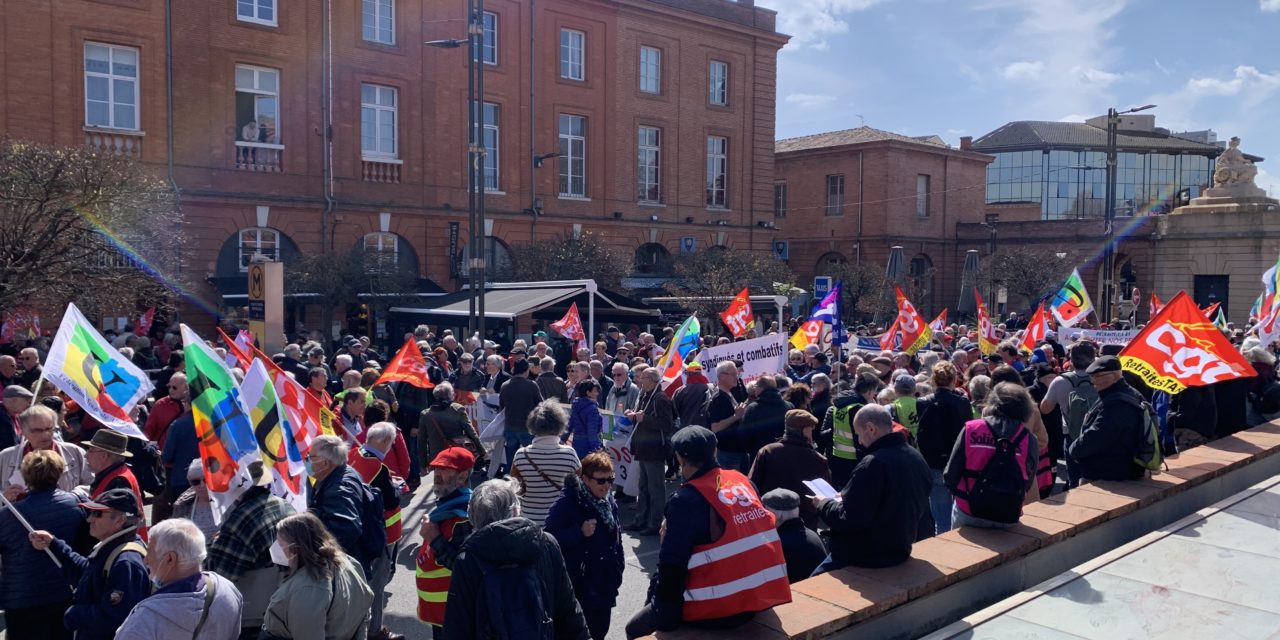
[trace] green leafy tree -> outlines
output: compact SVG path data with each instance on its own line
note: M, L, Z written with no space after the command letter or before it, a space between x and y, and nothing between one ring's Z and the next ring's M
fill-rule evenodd
M1059 259L1057 252L1047 249L1017 247L1008 249L1001 249L981 263L977 280L978 286L984 288L989 286L1002 287L1014 298L1010 300L1010 309L1019 304L1029 304L1054 291L1066 279L1075 263L1069 253ZM993 301L987 301L988 305L994 305Z
M530 282L564 280L594 279L599 286L610 289L619 289L630 265L630 261L609 247L601 236L587 232L583 232L576 238L571 234L564 234L551 238L514 246L511 251L510 271L506 279L515 282Z
M81 147L64 147L8 139L0 140L0 308L7 309L38 302L43 306L61 306L72 300L89 315L128 314L155 305L162 316L171 309L175 290L182 288L182 218L175 194L165 183L133 159Z
M373 294L376 304L388 306L409 302L417 291L418 274L387 261L381 256L354 249L345 253L304 255L285 266L286 292L294 294L311 294L322 307L322 327L332 327L334 310L346 310L346 305L357 301L360 293Z

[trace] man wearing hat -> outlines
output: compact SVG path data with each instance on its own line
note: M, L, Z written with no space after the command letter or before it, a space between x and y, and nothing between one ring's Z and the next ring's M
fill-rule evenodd
M107 428L102 428L95 432L91 440L84 444L86 465L95 475L89 487L90 498L96 500L109 490L120 489L128 490L135 496L140 515L143 503L142 493L137 480L126 460L133 456L127 449L128 441L125 435ZM145 517L138 528L145 540Z
M611 356L616 356L617 349L625 340L618 327L610 325L606 328L605 337L606 353Z
M720 468L716 460L717 436L702 426L689 426L677 432L671 441L684 483L666 502L664 532L659 552L658 567L650 589L651 600L626 623L626 637L634 638L660 631L671 631L682 625L728 628L747 622L755 613L791 601L785 558L774 527L775 517L765 509L750 482L740 472ZM731 583L751 579L755 585L747 589L733 589ZM689 566L695 553L704 561Z
M1099 400L1086 414L1080 435L1068 448L1069 455L1078 463L1081 477L1088 480L1132 480L1141 478L1145 471L1134 461L1139 449L1143 432L1144 418L1143 397L1123 379L1121 363L1116 356L1106 355L1098 358L1085 370L1098 394Z
M423 541L416 558L416 583L419 596L417 612L419 620L429 625L435 634L442 628L452 573L451 568L471 530L467 512L472 493L469 484L469 477L475 462L474 455L464 447L454 446L445 449L430 462L430 469L435 473L432 491L436 498L436 506L421 520L420 533Z
M64 615L64 626L76 634L78 640L107 640L114 638L118 629L135 605L151 594L149 575L143 561L147 550L138 534L142 516L139 503L128 489L112 489L99 495L96 500L82 505L89 513L88 519L90 535L98 541L88 557L81 556L64 541L43 530L38 530L28 534L31 545L38 550L51 549L61 564L63 573L69 583L76 585L73 603Z
M18 417L21 413L31 406L35 396L28 388L18 385L10 385L4 388L3 395L4 411L0 411L0 449L11 447L17 444L19 437L18 428L19 424Z
M818 534L811 528L804 525L800 514L804 505L796 492L783 488L778 488L767 492L761 498L762 504L775 518L777 533L786 562L789 583L794 583L812 576L814 570L825 560L827 552Z
M832 480L827 460L814 446L814 433L819 424L817 418L804 409L791 409L785 413L785 434L779 441L767 445L760 449L751 467L749 478L759 492L771 492L776 489L787 489L796 495L812 493L803 485L804 481L822 478L828 482ZM819 521L816 510L807 502L797 507L804 526L816 530Z

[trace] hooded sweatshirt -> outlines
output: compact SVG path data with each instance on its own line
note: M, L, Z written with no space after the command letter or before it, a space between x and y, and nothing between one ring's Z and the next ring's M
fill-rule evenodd
M191 638L201 618L205 603L206 591L211 583L215 585L213 597L204 624L195 640L234 640L241 633L241 614L243 606L241 594L231 582L215 573L203 572L167 585L139 603L131 612L118 631L116 637L143 640L165 640L171 638Z

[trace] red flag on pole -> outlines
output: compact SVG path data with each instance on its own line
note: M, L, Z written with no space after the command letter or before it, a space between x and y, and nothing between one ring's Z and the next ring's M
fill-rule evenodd
M731 332L734 337L741 337L746 335L754 328L755 324L750 302L748 288L744 287L735 297L729 306L721 315L722 321Z
M1185 292L1179 292L1164 308L1125 348L1119 355L1124 370L1136 373L1153 389L1177 394L1189 386L1204 386L1221 381L1255 376L1254 369L1196 305Z
M1207 318L1212 318L1214 314L1220 307L1220 302L1215 302L1206 307L1200 310ZM1185 293L1184 291L1179 293Z
M1158 315L1165 305L1159 298L1157 294L1153 291L1150 296L1149 303L1149 318L1153 319Z
M1045 339L1048 329L1048 324L1043 301L1037 309L1031 318L1027 327L1024 332L1020 345L1020 349L1029 353L1033 352L1037 344Z
M589 348L578 310L574 301L564 316L560 320L550 324L551 328L565 337L576 341L578 349Z
M146 336L149 332L153 323L154 315L156 310L155 307L151 307L141 315L138 322L135 327L135 335L142 336Z
M375 384L379 384L402 381L424 389L434 388L434 384L429 381L426 362L415 340L411 336L388 365Z

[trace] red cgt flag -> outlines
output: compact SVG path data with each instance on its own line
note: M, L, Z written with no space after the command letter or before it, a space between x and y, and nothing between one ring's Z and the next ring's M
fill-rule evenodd
M1125 348L1119 355L1123 368L1142 377L1150 388L1176 394L1191 386L1204 386L1221 381L1255 376L1253 368L1184 292L1179 292L1163 309Z
M721 315L722 321L729 329L734 337L746 336L750 330L754 328L755 324L750 302L748 288L744 287L735 297L730 305Z
M1020 345L1021 349L1029 353L1033 352L1037 344L1045 339L1048 329L1048 324L1043 301L1037 309L1030 320L1022 338Z
M579 313L574 301L563 317L559 321L549 324L551 328L563 336L576 341L577 348L589 348Z
M153 323L156 309L152 307L141 315L138 322L135 327L135 335L140 336L145 336L149 333Z
M1158 315L1165 305L1159 298L1154 291L1150 294L1149 305L1149 316L1152 320Z
M901 341L903 351L909 354L914 354L930 342L932 331L919 312L905 295L900 288L894 287L899 310L897 319L895 323L898 331L902 334Z
M379 384L402 381L424 389L434 388L434 384L429 381L427 365L415 340L411 336L388 365L375 384Z

